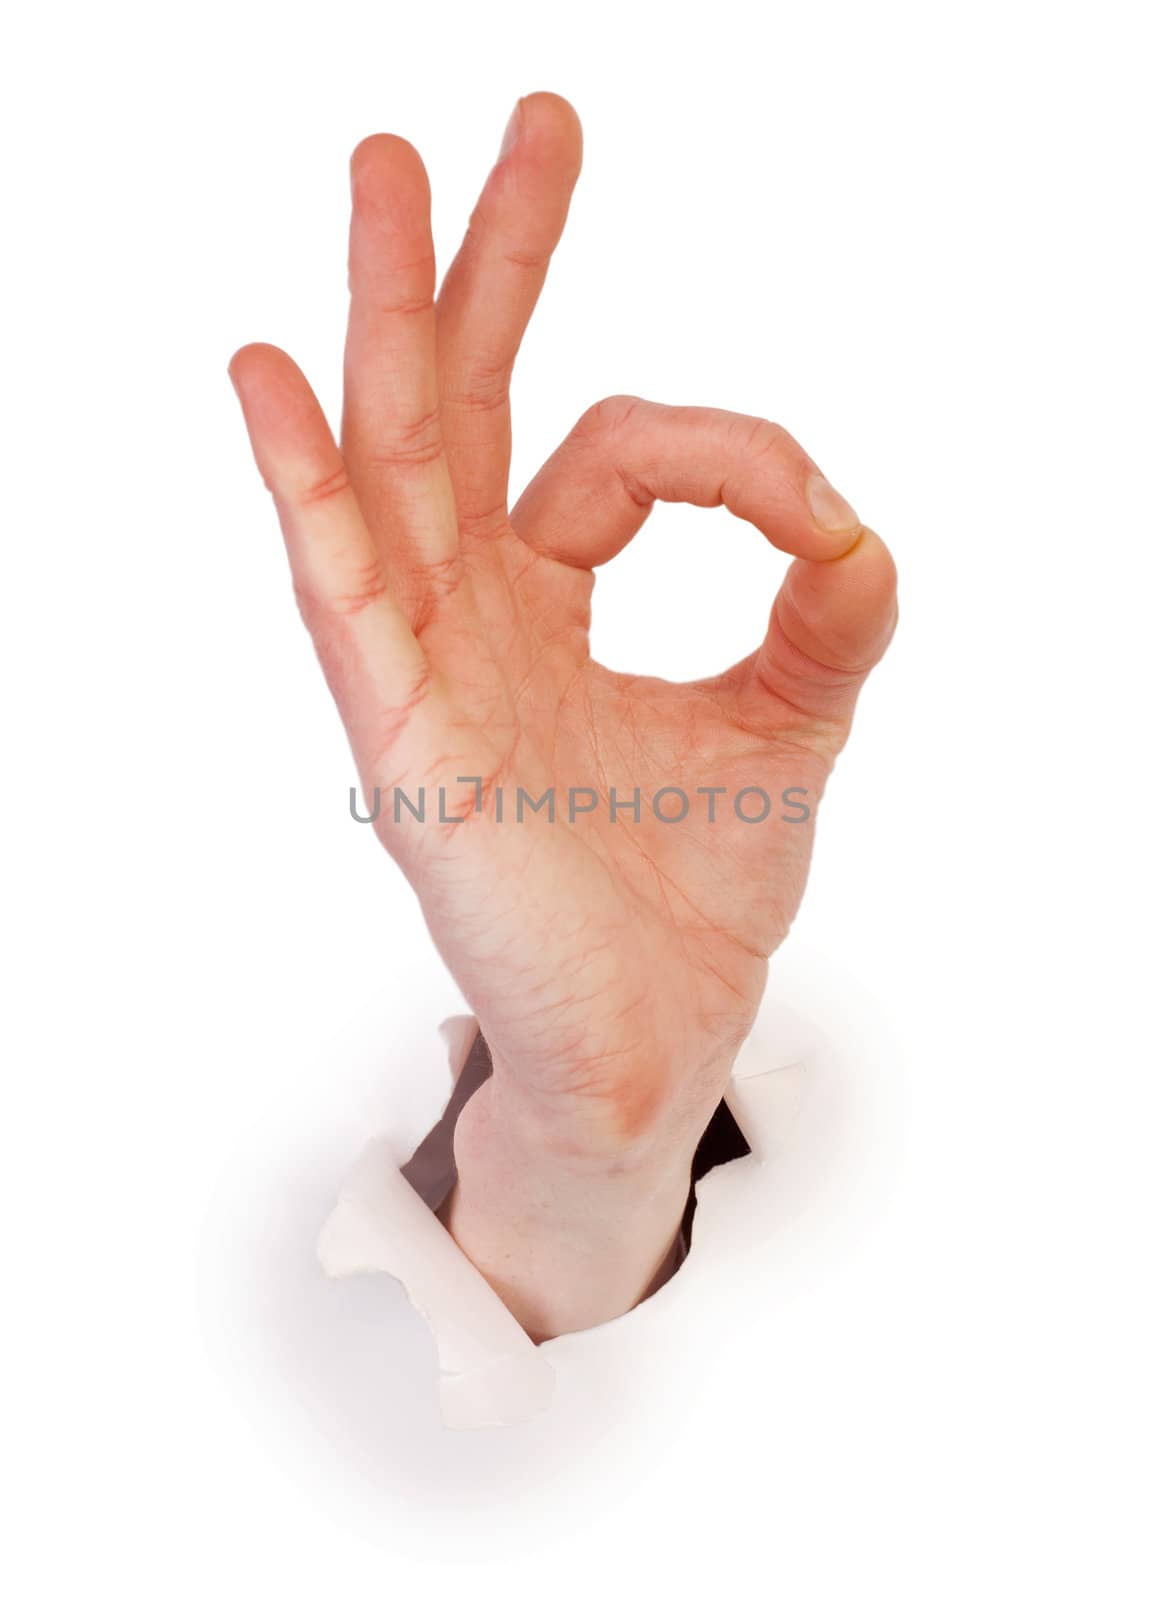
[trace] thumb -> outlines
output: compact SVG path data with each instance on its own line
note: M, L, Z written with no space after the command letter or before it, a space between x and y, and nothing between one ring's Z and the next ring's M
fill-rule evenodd
M857 541L841 556L823 561L798 559L791 564L775 600L767 633L755 661L755 684L807 720L836 725L841 740L846 737L862 683L883 655L893 635L897 619L896 570L892 556L878 535L865 527Z

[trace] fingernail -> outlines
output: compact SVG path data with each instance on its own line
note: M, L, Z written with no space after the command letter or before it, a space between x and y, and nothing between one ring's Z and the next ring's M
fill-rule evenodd
M813 519L823 532L837 534L852 531L860 526L860 520L852 507L831 485L825 478L817 474L809 478L807 486L807 499Z
M498 159L502 160L510 153L518 138L522 119L522 101L517 101L506 127L500 149Z

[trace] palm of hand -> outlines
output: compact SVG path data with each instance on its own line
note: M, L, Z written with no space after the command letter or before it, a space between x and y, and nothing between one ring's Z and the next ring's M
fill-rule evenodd
M588 576L529 550L510 531L473 560L471 589L484 592L484 636L493 646L455 663L455 694L436 708L437 729L421 756L402 768L404 790L426 789L427 824L420 826L383 804L379 831L408 869L440 949L483 1024L495 1058L526 1081L563 1093L600 1135L628 1137L678 1096L684 1112L717 1096L732 1055L754 1017L771 951L780 943L799 904L810 856L813 812L832 760L827 730L798 727L790 708L768 706L749 663L710 681L682 685L613 673L588 658ZM364 776L387 792L396 782L394 761ZM448 650L468 634L452 619ZM798 792L784 813L780 797L789 787ZM440 787L444 814L466 821L438 823Z
M495 168L457 261L435 300L424 177L411 146L381 136L356 151L344 429L339 452L302 373L273 346L247 346L231 363L257 458L280 511L298 598L344 720L365 790L383 793L377 830L414 885L435 941L483 1026L499 1072L580 1142L611 1147L668 1118L690 1123L715 1104L734 1053L754 1017L770 956L792 921L806 880L815 805L850 725L856 693L895 626L891 559L784 431L751 417L616 398L591 409L507 516L507 380L578 170L578 126L565 102L537 95L519 106L519 141ZM656 498L726 505L795 557L760 649L719 676L687 686L611 673L588 658L592 571L633 537ZM430 799L424 824L391 803L396 789Z

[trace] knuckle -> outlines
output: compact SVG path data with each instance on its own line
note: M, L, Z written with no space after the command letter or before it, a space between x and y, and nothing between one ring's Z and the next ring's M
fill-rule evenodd
M444 606L461 590L468 578L468 571L457 549L443 559L422 564L419 571L419 594L409 621L415 637L419 639Z
M768 419L757 417L738 417L733 421L732 428L736 443L751 456L758 458L774 454L789 441L789 436L780 425Z
M532 273L536 273L546 268L550 259L550 252L545 250L534 250L508 248L501 253L503 261L510 266Z
M622 429L639 409L645 406L646 402L636 396L621 393L602 398L584 411L572 430L571 437L578 442L601 443L605 438Z
M418 292L407 295L400 295L381 304L378 309L381 315L404 318L425 315L434 311L434 297L427 293ZM420 261L398 271L409 271L415 276L427 263Z
M373 560L341 576L340 581L327 592L310 578L299 578L294 583L295 597L301 616L312 635L325 633L342 620L353 618L389 593L386 577L380 562Z
M457 551L446 557L423 566L420 575L425 592L432 604L439 604L448 599L460 589L467 572Z
M298 493L298 501L301 506L307 508L319 505L340 495L350 487L350 480L346 469L342 463L325 477L307 484Z
M388 591L385 576L377 563L373 563L353 576L352 580L344 585L329 602L329 608L336 617L350 618L354 617L385 597Z
M474 362L460 375L457 383L443 392L441 402L444 406L458 411L484 413L500 411L508 406L512 365L511 361Z
M378 471L429 466L443 457L444 447L438 409L416 418L393 426L390 438L385 446L374 451L369 458L369 466Z
M475 509L464 506L457 511L457 522L460 535L476 543L496 538L508 531L509 525L508 509L506 499L502 499L496 504Z
M432 690L432 674L430 668L425 668L408 688L402 699L379 714L373 726L367 765L369 770L378 771L385 769L396 744L410 725Z

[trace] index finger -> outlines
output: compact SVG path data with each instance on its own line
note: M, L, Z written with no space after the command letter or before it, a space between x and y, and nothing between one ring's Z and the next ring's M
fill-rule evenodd
M722 506L757 527L779 550L813 561L833 560L850 548L862 531L857 515L791 435L780 426L760 418L712 408L662 405L629 396L614 396L591 407L524 491L512 517L515 530L532 548L572 566L589 569L613 558L639 530L656 501L685 502L704 507Z

